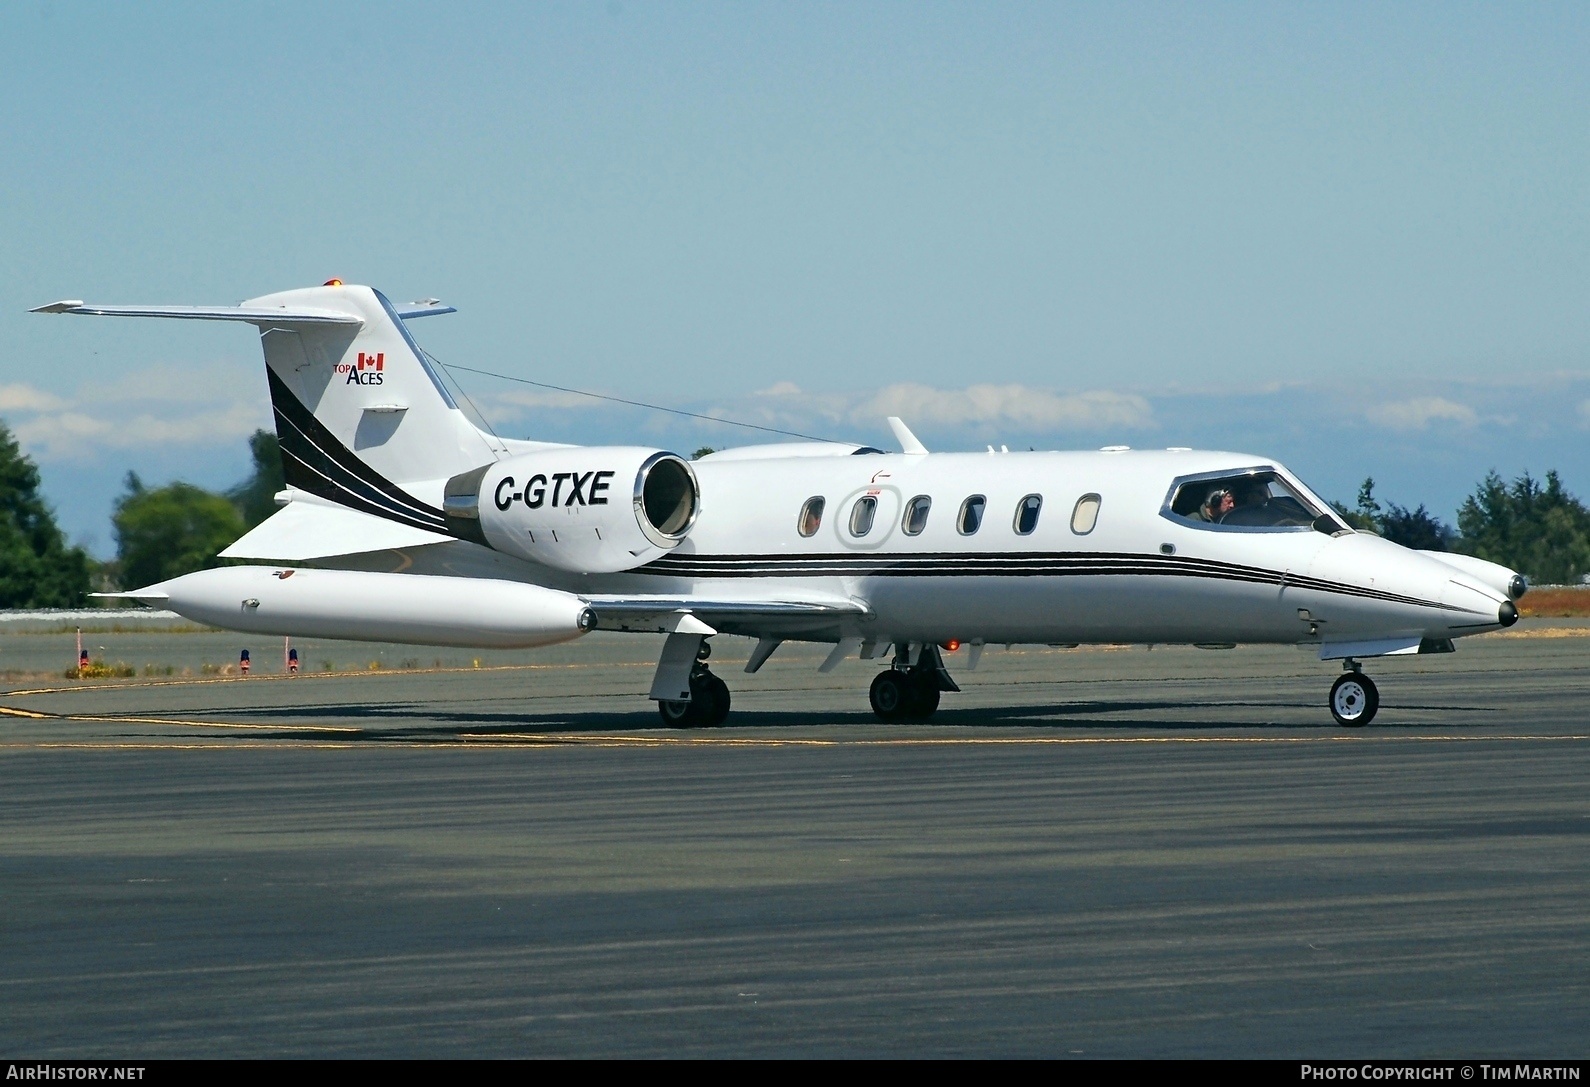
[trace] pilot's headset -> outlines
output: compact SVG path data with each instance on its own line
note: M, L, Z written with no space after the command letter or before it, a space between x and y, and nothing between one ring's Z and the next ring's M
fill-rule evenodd
M1206 497L1201 506L1201 512L1207 520L1216 521L1220 515L1219 507L1223 499L1228 496L1234 498L1230 490L1222 487L1212 490Z

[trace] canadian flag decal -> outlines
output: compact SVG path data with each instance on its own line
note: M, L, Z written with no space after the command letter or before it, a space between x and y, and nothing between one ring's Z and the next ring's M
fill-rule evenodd
M357 361L357 368L362 371L368 369L376 371L384 371L384 353L367 354L360 351Z

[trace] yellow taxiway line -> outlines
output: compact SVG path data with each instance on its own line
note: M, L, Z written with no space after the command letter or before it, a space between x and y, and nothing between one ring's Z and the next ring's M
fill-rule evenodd
M596 668L655 668L655 661L634 661L630 662L494 665L475 667L411 668L389 668L291 674L270 673L247 675L226 675L144 680L128 682L105 682L81 681L75 685L37 688L22 688L0 691L6 697L21 697L53 694L142 688L196 686L246 682L251 683L439 674L591 669Z
M358 725L238 722L135 715L52 713L0 705L0 716L27 720L120 725L145 725L274 734L243 742L145 738L137 740L0 740L0 748L152 749L315 748L565 747L570 746L632 747L698 746L721 747L963 747L1235 744L1410 743L1580 742L1590 739L1590 734L1444 734L1377 732L1339 732L1314 735L1092 735L836 737L649 733L609 733L461 732L445 738L421 739L405 738L400 731L373 731ZM327 734L327 740L289 738L302 733ZM553 665L512 667L568 667ZM339 743L331 737L348 737Z
M1557 742L1590 740L1590 734L1546 735L1517 735L1363 734L1304 736L1155 736L1133 737L1106 736L956 737L838 738L629 735L578 735L522 733L462 733L456 738L474 744L499 742L511 745L682 746L811 746L815 747L966 746L1122 745L1141 744L1302 744L1357 742Z
M306 731L354 734L364 731L357 726L287 725L205 721L138 716L70 714L53 714L0 706L0 716L9 716L37 720L55 720L75 722L158 724L173 726L244 730L285 731Z

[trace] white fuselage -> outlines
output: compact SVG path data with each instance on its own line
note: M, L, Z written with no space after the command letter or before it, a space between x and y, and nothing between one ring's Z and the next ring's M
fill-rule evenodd
M696 461L702 509L690 537L672 551L628 573L580 577L493 556L491 576L521 578L579 593L618 593L765 599L824 597L864 603L869 614L840 620L720 628L734 632L830 641L851 637L887 642L915 641L1209 643L1294 643L1412 637L1444 639L1496 628L1505 593L1446 563L1363 533L1332 535L1307 527L1240 529L1195 524L1163 512L1172 481L1190 475L1278 464L1263 457L1193 451L811 456L742 459L731 452ZM459 571L470 565L455 552L447 557L406 554L407 568ZM921 494L932 500L924 528L908 536L901 520L906 504ZM961 504L977 494L986 498L981 525L969 535L957 529ZM1097 522L1085 533L1073 531L1073 510L1084 495L1098 495ZM849 530L856 501L870 495L877 502L870 531L858 537ZM1030 535L1016 532L1017 507L1029 495L1042 496L1041 511ZM825 499L821 523L810 537L797 531L803 505L813 496Z

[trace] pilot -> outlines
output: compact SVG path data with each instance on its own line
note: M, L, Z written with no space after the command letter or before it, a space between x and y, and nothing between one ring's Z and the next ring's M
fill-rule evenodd
M1223 517L1221 524L1237 526L1280 527L1309 525L1314 517L1301 503L1289 496L1272 494L1268 482L1253 481L1236 488L1236 507Z
M1224 488L1216 488L1209 493L1196 512L1197 517L1205 522L1218 523L1228 513L1235 508L1236 502L1231 492Z
M1233 507L1225 511L1218 520L1224 525L1241 526L1261 526L1271 524L1273 520L1266 508L1271 496L1267 485L1250 481L1238 484L1232 488Z

